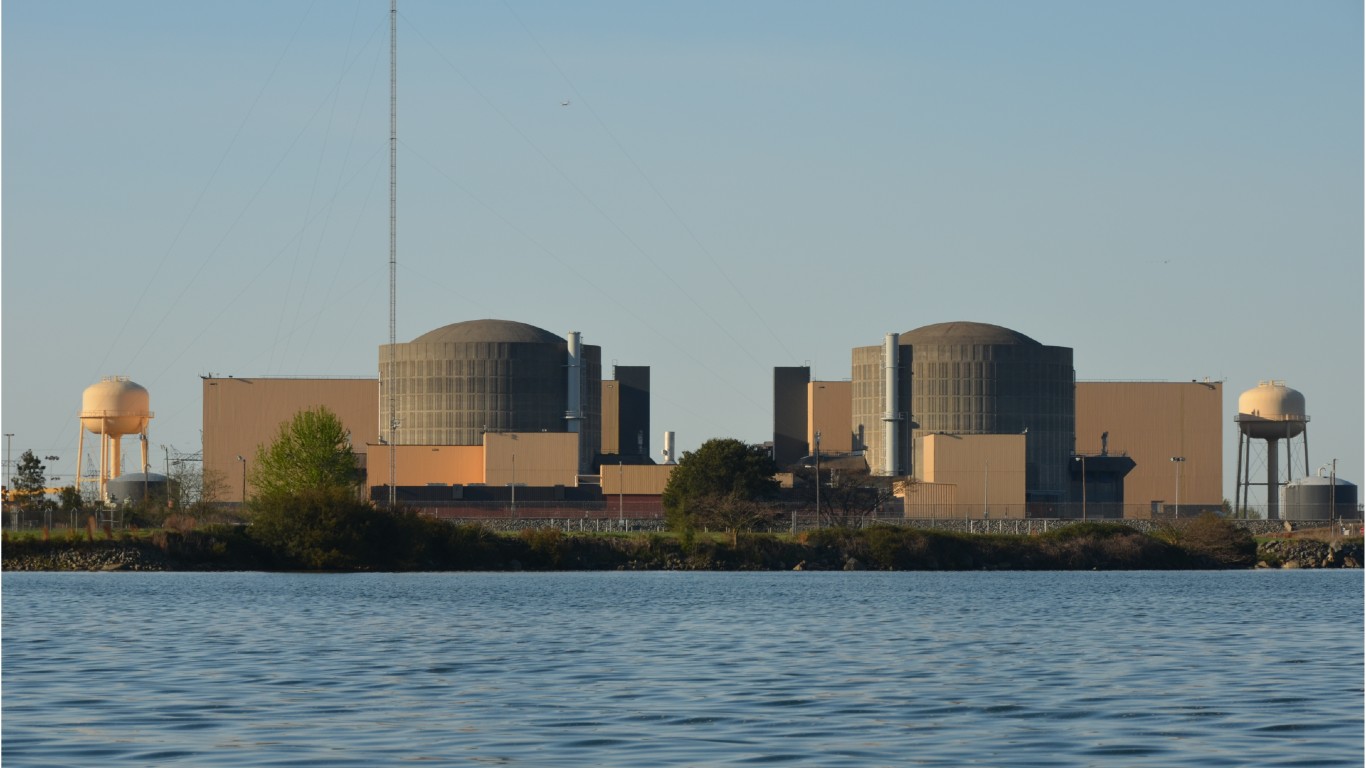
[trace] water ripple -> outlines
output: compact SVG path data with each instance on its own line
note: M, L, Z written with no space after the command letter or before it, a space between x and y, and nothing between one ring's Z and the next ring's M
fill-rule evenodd
M366 766L405 763L535 766L848 765L1149 766L1360 765L1362 756L1362 580L1350 572L1241 573L829 574L7 574L4 580L3 757L17 765Z

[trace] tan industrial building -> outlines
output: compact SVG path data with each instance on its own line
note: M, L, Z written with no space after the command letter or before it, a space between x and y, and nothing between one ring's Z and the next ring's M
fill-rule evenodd
M1022 435L965 435L931 434L917 439L916 450L923 468L916 479L931 486L952 486L956 488L950 505L936 499L936 517L1023 518L1029 515L1026 500L1026 437ZM927 488L913 493L908 489L908 515L913 512L912 499L923 505L929 493ZM924 516L920 510L913 516Z
M852 383L848 381L810 381L807 386L808 419L807 440L809 453L814 453L816 446L816 433L820 432L820 450L824 453L847 453L854 450L852 423Z
M352 447L362 455L365 445L378 440L378 383L376 379L262 378L202 377L203 426L203 468L207 478L216 478L221 484L219 499L229 502L242 502L243 480L248 480L258 447L269 444L278 435L280 428L300 411L325 406L335 413L351 434Z
M1224 427L1222 383L1204 381L1174 382L1128 382L1077 382L1076 391L1077 453L1090 456L1105 453L1130 457L1136 465L1124 479L1124 517L1175 515L1178 489L1182 515L1218 509L1224 499L1222 488L1222 431Z

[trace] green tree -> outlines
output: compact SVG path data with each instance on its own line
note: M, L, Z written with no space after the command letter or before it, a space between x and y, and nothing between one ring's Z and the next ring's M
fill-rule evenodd
M17 465L13 479L13 503L24 513L39 516L55 508L55 504L46 497L46 467L31 450L26 450L21 456Z
M684 452L667 483L662 498L670 526L676 529L685 530L692 528L718 509L732 508L739 503L765 501L776 495L779 485L774 476L778 469L766 448L727 438L714 438L703 443L696 451Z
M353 453L349 432L335 413L325 407L299 411L292 419L281 424L277 437L270 445L258 448L251 474L252 487L261 497L282 497L312 491L344 490L354 493L360 481L356 457Z
M58 509L67 520L71 523L73 527L80 514L86 507L86 501L75 485L62 487L58 495Z

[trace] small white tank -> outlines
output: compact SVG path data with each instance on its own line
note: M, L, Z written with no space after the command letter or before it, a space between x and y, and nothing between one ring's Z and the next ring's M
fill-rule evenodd
M84 389L80 417L83 428L95 434L125 435L142 433L152 417L148 390L124 377L111 376Z
M662 451L663 463L667 465L671 465L676 463L677 458L675 454L675 433L667 430L664 434L664 446Z
M1250 438L1266 440L1286 439L1300 435L1304 430L1307 420L1304 396L1299 392L1286 386L1283 381L1261 381L1256 388L1245 391L1239 396L1237 421L1242 432Z

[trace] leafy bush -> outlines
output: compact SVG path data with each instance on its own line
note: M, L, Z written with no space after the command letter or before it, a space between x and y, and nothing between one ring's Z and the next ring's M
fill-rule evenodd
M563 532L556 528L524 528L519 533L519 537L526 545L532 557L543 567L556 568L561 565L567 545Z
M312 489L290 494L276 494L255 499L250 536L267 549L284 565L321 570L389 570L399 563L401 553L411 554L413 541L403 541L396 517L380 511L347 491L339 489Z
M1078 539L1094 539L1123 538L1132 536L1138 533L1133 527L1119 523L1095 522L1081 522L1065 525L1042 534L1043 538L1062 542Z
M1176 533L1176 545L1183 549L1198 567L1243 568L1254 566L1257 560L1257 545L1250 532L1221 517L1211 513L1206 513L1192 520L1184 520L1174 525Z

